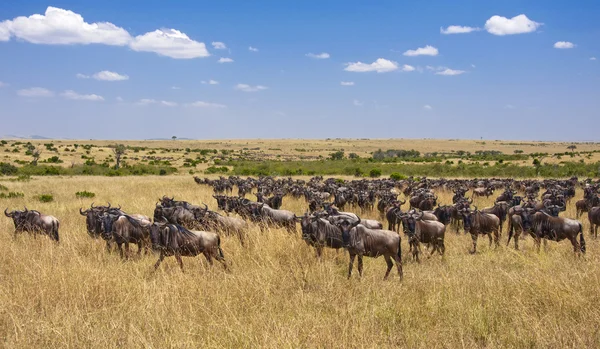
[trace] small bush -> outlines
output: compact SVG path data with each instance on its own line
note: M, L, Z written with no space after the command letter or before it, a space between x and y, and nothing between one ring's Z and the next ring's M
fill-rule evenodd
M0 193L0 198L22 198L24 197L24 193L20 192L9 192L8 194L2 193Z
M49 194L41 194L38 198L39 201L44 203L51 202L54 200L53 195Z
M17 167L11 164L2 162L0 164L0 174L5 175L15 175L18 171Z
M395 172L390 175L390 179L398 181L401 180L407 179L407 177L399 173Z
M382 173L380 169L375 168L370 170L369 175L371 178L375 178L380 177Z
M228 168L224 166L220 167L210 166L212 167L208 167L204 172L204 173L209 174L221 173L225 173L229 172L229 170Z
M159 174L161 176L167 175L167 171L164 169L160 169Z
M76 194L75 194L77 198L91 198L95 197L95 193L86 191L82 191L80 192L76 192Z

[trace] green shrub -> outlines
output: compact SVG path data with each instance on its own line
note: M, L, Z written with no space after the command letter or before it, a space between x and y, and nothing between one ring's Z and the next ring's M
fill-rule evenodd
M395 172L390 175L390 179L398 181L401 180L407 179L407 177L399 173Z
M53 195L49 194L41 194L38 198L39 201L44 203L51 202L54 200Z
M0 164L0 174L5 175L13 175L17 174L18 170L17 167L11 164L2 162Z
M382 173L380 169L375 168L370 170L369 175L371 178L375 178L380 177Z
M220 167L210 166L212 167L209 167L203 172L207 174L224 173L228 173L229 171L229 169L228 168L224 166ZM282 170L281 172L283 172Z
M77 198L91 198L95 197L95 193L86 191L82 191L80 192L76 192L76 194L75 194Z
M0 193L0 198L22 198L24 197L24 193L20 192L9 192L8 194L2 193Z

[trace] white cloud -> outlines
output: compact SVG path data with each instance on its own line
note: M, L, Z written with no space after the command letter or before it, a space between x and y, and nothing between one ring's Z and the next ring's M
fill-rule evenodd
M553 47L557 49L570 49L575 47L576 45L570 42L561 41L554 43Z
M226 45L222 42L213 42L211 43L215 50L216 49L222 50L227 49Z
M476 65L475 64L471 64L472 69L473 68L476 68Z
M306 54L307 57L317 59L326 59L330 58L330 55L328 53L322 52L324 53L316 54L310 53Z
M433 109L431 105L425 105L424 104L423 109L427 110L431 110Z
M508 104L504 106L504 109L515 109L515 106L510 104Z
M479 31L482 29L481 28L465 26L451 25L444 29L442 26L440 29L440 33L447 35L450 34L457 34L470 33L475 31Z
M97 80L104 81L119 81L128 80L130 76L124 75L122 75L115 72L107 71L100 71L102 72L95 73L92 77Z
M439 71L434 74L438 75L451 76L460 75L466 72L462 70L456 70L448 68L445 69L440 71Z
M593 61L597 60L596 57L590 57L590 60Z
M353 82L344 82L343 80L340 84L342 85L340 86L353 86L356 84Z
M89 75L85 75L85 74L78 73L77 75L76 73L76 77L80 79L89 79L90 77Z
M177 86L172 86L171 89L174 90L180 90L181 88Z
M144 52L152 52L175 59L189 59L210 56L204 43L195 41L189 38L186 34L174 29L158 29L135 37L129 45L132 50Z
M360 62L352 63L348 63L344 71L357 72L370 72L375 71L379 73L390 72L398 69L398 63L381 58L380 58L374 62L370 64Z
M353 99L353 105L356 106L363 106L364 104L364 102L360 101L355 99L354 101Z
M35 87L31 88L18 90L17 93L19 96L26 97L51 97L55 94L53 92L45 88Z
M219 82L215 80L211 80L213 79L206 81L201 81L202 84L217 85L219 84Z
M234 60L230 58L227 58L223 57L218 60L218 63L230 63L234 62Z
M258 50L260 49L250 46L248 47L249 51L256 52L260 51Z
M157 104L165 106L172 107L177 106L177 103L168 101L163 101L165 100L160 101L153 99L141 99L135 104L142 105L146 105Z
M267 88L267 87L260 85L253 86L246 84L240 84L242 83L235 85L234 89L246 92L255 92L268 89Z
M226 106L222 104L206 102L202 101L197 101L192 103L187 104L185 105L191 107L210 108L214 108L218 109L222 108L226 108Z
M100 44L122 46L126 45L131 41L131 36L126 30L108 22L86 23L82 16L71 11L49 6L46 10L45 14L35 14L28 17L17 17L12 20L7 20L0 23L0 41L8 41L7 34L21 40L36 44L49 44L62 45L85 44Z
M432 46L428 45L422 48L418 48L415 50L408 50L403 53L406 56L417 56L422 55L433 56L437 56L439 53L438 49Z
M122 102L125 100L121 97L120 96L116 97L117 102Z
M0 82L0 88L6 87L10 85L1 81Z
M528 33L536 31L542 24L531 20L524 14L521 14L510 19L496 15L487 20L485 24L485 29L491 34L500 36L518 34Z
M61 95L66 98L69 99L75 100L96 101L104 101L104 97L94 94L83 95L79 94L72 90L65 90Z
M402 71L406 72L410 72L416 70L416 68L412 66L408 65L405 64L404 66L403 64Z

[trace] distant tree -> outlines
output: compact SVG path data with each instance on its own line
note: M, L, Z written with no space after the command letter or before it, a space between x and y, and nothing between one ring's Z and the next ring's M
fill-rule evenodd
M350 153L349 156L350 159L357 159L361 157L357 154L355 153Z
M115 156L116 163L115 168L116 169L118 170L120 166L120 162L121 158L125 153L126 155L126 149L125 145L121 144L117 144L112 146L112 150Z
M38 148L35 148L31 149L31 155L33 159L31 163L33 166L37 166L37 164L39 160L42 153L42 151Z
M342 160L344 157L344 152L342 151L336 151L338 152L330 153L330 159L333 160Z
M173 139L171 140L175 140L178 138L175 136L170 137Z
M571 145L566 148L572 151L570 152L573 152L577 147L575 145Z

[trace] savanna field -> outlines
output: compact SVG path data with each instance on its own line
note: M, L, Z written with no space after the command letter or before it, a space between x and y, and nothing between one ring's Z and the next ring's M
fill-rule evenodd
M46 237L21 234L13 240L13 221L4 215L0 220L0 329L0 346L8 348L60 347L131 348L266 347L277 348L324 347L492 348L501 347L579 348L600 346L600 292L600 243L589 235L589 224L585 215L581 218L587 241L587 255L576 259L569 241L549 242L546 252L536 253L531 236L520 242L520 252L507 245L506 224L499 249L489 248L487 237L479 237L478 254L470 255L471 237L447 228L444 259L436 255L417 264L409 255L407 239L402 235L404 278L401 282L393 269L389 281L383 281L385 260L365 258L363 278L355 270L351 279L347 280L348 254L326 249L322 261L316 259L314 249L302 242L300 230L293 236L282 229L263 231L251 224L248 247L242 247L236 237L222 236L222 248L229 265L227 272L217 263L211 268L202 256L182 259L186 271L182 273L173 257L168 257L155 273L152 268L159 256L152 253L123 261L116 252L106 253L104 240L92 240L86 231L85 218L78 213L79 208L102 203L120 204L126 212L151 216L157 199L165 195L198 204L207 203L212 210L217 210L211 187L195 185L191 176L100 177L34 177L28 181L0 181L11 191L24 193L24 198L0 198L0 208L22 209L24 205L55 216L60 220L61 244L56 244ZM306 202L285 196L282 208L301 214L307 210ZM583 196L579 187L576 196L560 216L575 218L574 202ZM451 203L452 192L437 192L441 203ZM493 204L493 196L474 201L479 208ZM53 202L41 203L35 198L41 194L53 194ZM95 198L76 198L75 193L81 191L97 193ZM380 219L378 211L361 214L363 218Z

